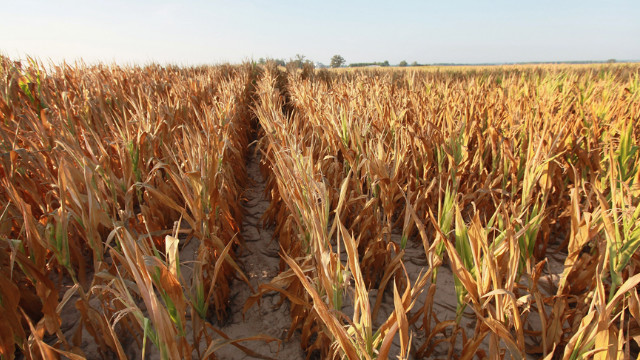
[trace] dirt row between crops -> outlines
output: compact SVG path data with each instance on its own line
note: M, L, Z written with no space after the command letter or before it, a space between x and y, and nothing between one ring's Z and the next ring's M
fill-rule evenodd
M275 291L261 298L260 306L254 305L243 315L243 308L247 300L252 294L251 289L244 281L237 279L232 282L228 323L219 328L231 338L236 339L260 335L266 335L281 340L280 345L276 342L267 343L260 341L249 341L241 344L263 356L284 359L306 359L300 345L300 335L295 332L289 341L286 340L291 322L288 300L278 307L280 297ZM239 261L254 290L261 284L269 283L279 272L279 245L277 239L273 239L273 230L262 228L261 217L269 206L269 201L265 197L266 182L260 171L259 163L261 156L255 152L255 145L249 149L249 158L247 162L248 184L242 203L245 213L241 233L246 245L237 250ZM225 346L215 353L218 358L234 360L254 358L232 346Z

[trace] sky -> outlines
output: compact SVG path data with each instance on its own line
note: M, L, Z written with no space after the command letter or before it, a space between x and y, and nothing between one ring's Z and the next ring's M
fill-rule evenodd
M143 1L127 0L96 1L86 0L0 0L0 53L15 59L31 56L46 62L77 61L129 64L166 63L185 65L235 63L263 57L290 59L300 54L313 61L328 64L333 55L340 54L348 63L389 61L392 65L402 61L424 63L497 63L547 61L640 60L640 0L582 1L543 0L477 1L466 0L436 1L304 1L282 0Z

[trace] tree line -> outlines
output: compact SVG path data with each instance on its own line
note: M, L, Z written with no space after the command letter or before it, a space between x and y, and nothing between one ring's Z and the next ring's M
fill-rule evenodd
M268 62L272 62L279 66L296 68L311 67L328 67L321 63L315 63L304 56L305 55L298 54L295 57L288 60L277 58L262 57L256 62L259 64L265 64ZM351 67L359 67L374 66L387 67L392 65L387 60L380 62L360 62L347 64L346 60L341 55L337 54L330 59L329 67L334 68L338 68L346 66ZM396 65L402 67L409 66L422 66L415 61L409 65L407 61L403 60Z

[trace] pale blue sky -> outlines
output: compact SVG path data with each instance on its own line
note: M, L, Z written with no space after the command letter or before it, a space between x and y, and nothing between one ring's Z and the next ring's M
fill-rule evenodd
M205 1L145 1L33 0L7 1L1 0L0 52L15 58L27 55L54 61L82 59L88 62L146 63L153 61L162 63L193 64L231 62L268 57L289 59L300 53L312 60L328 64L332 55L340 54L349 62L388 61L394 64L402 60L423 63L449 62L465 63L626 59L640 60L640 0L596 1L517 1L295 1L291 0Z

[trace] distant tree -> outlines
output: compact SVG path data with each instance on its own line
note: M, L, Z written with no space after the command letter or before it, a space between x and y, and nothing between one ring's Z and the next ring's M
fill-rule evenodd
M265 58L261 57L260 57L258 61L259 64L265 64L266 62Z
M295 59L290 59L288 63L287 62L287 67L300 68L302 68L305 63L310 61L308 60L305 61L306 56L300 54L296 54L296 55Z
M411 64L411 66L418 66L419 64L418 65L417 61L413 61Z
M346 63L346 60L340 55L334 55L331 59L330 65L332 68L336 68L340 67Z
M390 66L390 64L388 60L386 60L380 65L382 66L386 66L386 67Z
M616 59L609 59L608 58L607 63L616 63Z
M402 60L399 64L400 67L404 67L408 66L408 63L404 60Z

